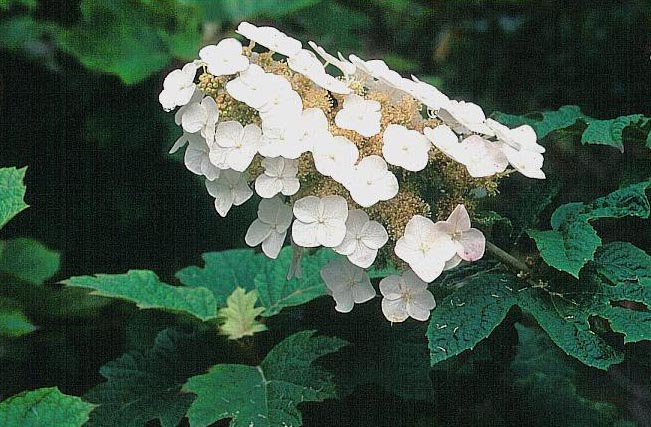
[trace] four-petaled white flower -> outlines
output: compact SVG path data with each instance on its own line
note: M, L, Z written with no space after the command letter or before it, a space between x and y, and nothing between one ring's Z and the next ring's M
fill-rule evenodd
M363 207L369 207L380 201L384 201L395 197L399 189L398 182L394 174L388 170L387 162L381 157L376 155L372 155L363 158L348 174L348 178L343 183L345 187L349 190L351 196L356 203Z
M271 27L257 27L247 22L243 22L239 24L236 32L242 35L250 40L263 46L274 52L287 56L292 56L296 54L301 50L302 46L301 42L287 35L275 28Z
M253 193L247 183L245 174L232 170L222 170L218 178L214 180L206 180L205 184L209 194L216 199L214 203L216 210L220 216L225 217L230 209L233 205L238 206L242 204L250 198Z
M476 104L469 102L451 100L440 107L436 114L447 124L451 126L457 133L463 134L478 133L490 136L494 135L493 130L485 123L486 119L484 111Z
M248 68L240 73L238 77L229 81L226 85L226 90L230 96L237 100L242 102L255 109L260 108L270 97L269 75L261 67L256 64L250 64Z
M313 52L302 48L298 53L288 58L287 63L290 69L307 77L310 78L315 75L321 74L325 72L323 64L319 60Z
M199 51L199 56L207 66L208 72L215 76L230 75L246 70L249 65L249 61L247 57L242 54L242 46L240 42L233 38L227 38L222 40L216 45L210 45L203 48Z
M289 227L293 218L292 208L283 202L280 196L267 199L262 199L258 207L258 218L251 224L246 233L245 240L248 245L254 247L262 243L262 250L267 257L274 259L278 256L284 242Z
M190 134L185 131L183 135L179 140L184 139L183 145L188 141L188 146L186 149L184 156L184 163L187 169L197 175L203 175L209 180L214 180L219 177L221 170L211 162L209 154L211 150L205 139L198 134Z
M312 149L312 153L315 166L318 172L325 176L328 176L341 183L350 178L350 175L359 156L359 152L355 144L343 136L337 136L333 137L328 134L321 133L315 140Z
M159 95L159 101L165 111L170 111L179 106L183 106L189 102L196 88L194 81L196 75L197 67L194 63L188 63L181 69L174 70L167 75L163 83L163 89Z
M256 124L249 124L243 127L238 121L226 121L218 124L215 133L215 140L212 148L210 152L210 160L217 166L223 169L232 169L242 173L248 168L257 152L261 141L261 130Z
M219 109L217 104L212 97L204 97L201 101L187 105L181 117L181 123L184 130L189 133L195 133L200 131L202 136L211 144L214 140L215 130L215 126L218 120L219 114Z
M370 137L375 135L380 132L381 126L381 104L377 101L371 100L367 100L356 94L352 93L344 97L343 108L335 115L335 124L339 127L344 129L353 130L366 137Z
M397 256L408 264L419 277L427 282L431 282L439 276L445 267L445 263L457 253L457 246L448 233L449 228L442 221L435 224L429 219L419 215L414 215L407 224L403 235L396 243L394 251Z
M371 284L368 274L361 268L354 265L342 258L337 258L332 260L320 270L320 274L329 292L333 297L336 303L335 309L339 312L346 313L350 312L353 308L354 304L358 304L366 302L374 298L376 294L375 290Z
M432 110L437 111L449 103L449 98L433 86L420 80L416 77L412 75L412 83L405 82L404 87L403 85L405 91Z
M400 166L409 171L418 171L422 170L426 167L428 160L428 153L430 146L428 139L418 131L408 129L402 125L390 124L385 130L383 134L383 145L382 149L383 155L388 163L396 166Z
M526 125L511 129L489 118L486 123L494 132L498 140L499 146L511 165L522 174L530 178L541 179L545 179L545 175L541 168L543 164L544 158L541 154L545 152L545 148L537 143L537 137L535 131L530 126Z
M265 169L264 173L257 177L255 184L255 190L262 198L271 198L280 193L287 196L295 194L299 190L300 184L297 177L298 169L298 160L286 159L282 157L266 158L262 160L262 165Z
M471 177L488 177L498 173L504 172L508 165L508 161L505 155L494 143L487 140L478 135L471 135L458 144L456 155L458 161L464 165Z
M427 289L428 283L422 280L411 270L407 270L401 276L391 275L381 280L379 285L380 291L384 298L381 304L383 313L389 322L403 322L409 317L423 322L429 318L431 310L435 308L436 304L433 296Z
M371 266L375 260L378 250L388 242L388 235L385 229L379 222L370 220L367 214L362 210L356 209L349 212L346 222L346 234L343 242L333 249L339 254L346 255L349 261L359 267L363 268L367 268Z
M322 198L314 196L307 196L295 202L293 209L295 220L292 227L292 238L297 245L304 247L315 247L319 246L330 247L338 246L343 240L346 234L346 229L345 222L348 216L348 208L346 200L340 196L326 196Z
M456 207L446 220L438 223L444 231L449 235L456 246L456 254L450 259L445 267L446 270L458 264L461 260L468 261L475 261L481 259L484 253L486 240L482 232L472 227L468 213L464 205L460 204Z

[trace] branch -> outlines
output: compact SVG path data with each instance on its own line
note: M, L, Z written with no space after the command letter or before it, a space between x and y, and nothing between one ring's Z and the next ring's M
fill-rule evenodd
M486 241L486 248L487 252L491 254L495 258L503 264L519 273L521 272L527 274L531 272L530 268L522 261L516 258L510 254L488 241Z

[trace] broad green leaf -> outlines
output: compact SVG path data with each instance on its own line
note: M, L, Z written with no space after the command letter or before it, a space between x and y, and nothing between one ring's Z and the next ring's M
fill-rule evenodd
M266 326L258 322L256 319L265 309L260 307L254 308L258 299L256 291L245 292L242 288L238 287L227 299L227 307L219 309L218 316L223 322L220 326L220 333L227 335L229 339L236 340L246 336L252 336L256 333L267 330Z
M218 307L226 307L226 300L239 286L247 291L255 288L254 279L266 266L276 262L261 254L257 254L251 249L234 249L220 252L206 253L202 255L205 264L203 268L193 266L187 267L177 272L176 276L180 282L189 287L202 287L212 291Z
M46 36L56 35L61 29L54 23L36 20L30 16L26 15L21 15L4 19L0 21L0 36L3 40L2 49L20 50L18 49L27 50ZM34 53L27 51L26 54Z
M0 241L0 272L4 273L12 277L34 285L40 285L53 276L58 271L60 264L60 253L49 249L41 243L34 240L22 238L12 240L4 241Z
M518 397L511 410L516 411L520 410L528 425L539 427L554 425L562 425L582 427L603 427L612 426L621 421L621 415L613 404L583 397L577 389L578 382L581 378L571 360L566 360L558 349L552 345L547 337L537 329L515 324L519 338L517 352L510 367Z
M536 132L539 139L545 138L551 132L569 127L575 124L578 119L585 117L581 112L579 107L570 105L561 107L556 111L548 111L528 114L523 116L513 115L497 112L493 113L492 117L503 124L510 127L514 127L526 124L531 126Z
M595 257L595 264L599 273L614 284L613 288L609 288L611 294L615 297L624 300L640 302L651 305L651 258L647 253L631 244L624 242L614 242L600 248Z
M540 326L549 335L553 342L567 354L576 358L586 365L602 369L608 369L611 365L620 363L624 360L622 353L608 344L600 337L590 330L589 319L591 312L586 310L590 305L590 301L598 294L599 290L589 290L585 285L581 294L548 294L541 290L531 289L518 294L518 303L521 308L533 315Z
M83 401L78 397L69 396L61 393L55 386L51 388L43 388L18 394L0 403L0 425L8 427L81 427L88 419L95 406Z
M277 259L267 264L263 271L255 277L254 283L259 295L261 305L265 308L262 316L272 316L278 313L284 308L303 304L326 294L326 287L320 276L320 269L330 260L334 257L334 253L328 249L322 249L313 254L303 256L301 262L302 274L300 278L293 278L287 281L287 276L290 266L293 252L290 246L282 250Z
M33 332L36 328L25 315L19 306L11 300L1 297L0 298L0 337L18 337Z
M577 106L562 106L558 111L536 112L522 116L505 114L497 112L492 115L493 118L511 127L527 124L533 127L540 140L552 132L567 129L574 126L578 122L583 124L584 128L581 132L581 143L586 144L594 144L611 146L623 152L624 148L624 130L631 125L642 129L648 124L650 119L638 114L623 116L612 119L603 120L590 117L583 114ZM651 149L651 133L647 130L642 130L647 134L646 146Z
M28 207L24 200L26 189L23 180L26 172L26 168L19 169L13 168L0 168L0 228L3 226L16 215Z
M214 362L216 350L214 343L198 332L184 332L173 329L168 329L161 332L156 338L153 348L144 353L130 352L100 368L100 373L107 381L96 386L85 395L86 400L100 405L92 414L88 427L140 427L153 420L158 420L162 427L176 427L184 416L194 398L191 394L179 393L183 383L191 376L201 373Z
M171 286L160 281L154 272L143 270L131 270L125 274L85 276L73 277L62 282L68 286L93 289L92 295L96 295L121 299L135 303L140 309L158 309L189 314L205 321L217 317L217 306L214 296L208 289Z
M596 231L589 222L601 218L619 218L627 216L633 216L648 218L651 211L649 201L646 195L646 189L651 185L651 181L644 181L615 191L588 204L580 203L570 203L559 207L552 216L551 223L553 230L548 231L528 230L528 235L534 239L541 255L547 264L559 270L567 272L578 278L579 272L586 263L594 259L594 253L601 245L601 241Z
M430 360L432 365L473 348L482 340L490 335L493 330L503 321L509 311L517 302L514 290L518 284L511 275L487 273L479 275L468 281L457 291L442 300L432 312L427 333L430 353Z
M335 389L331 374L313 363L319 358L337 351L347 343L339 338L313 336L314 331L302 331L290 336L274 347L259 366L219 364L210 369L208 373L190 378L182 389L197 396L187 414L191 427L204 427L224 419L230 419L230 427L247 427L252 425L260 427L291 426L298 427L302 426L302 417L297 408L300 403L322 401L336 396Z
M198 12L193 8L181 5L172 0L155 0L140 3L135 8L129 0L116 0L107 2L103 0L82 0L80 5L81 17L80 22L73 28L61 32L57 40L60 48L74 56L89 69L119 76L125 84L133 84L143 80L153 73L166 67L177 54L188 60L200 46L199 18L193 15ZM188 48L193 44L195 48L190 52Z

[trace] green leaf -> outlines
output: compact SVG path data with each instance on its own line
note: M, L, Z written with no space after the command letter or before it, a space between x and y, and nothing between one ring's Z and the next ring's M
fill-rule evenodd
M26 50L27 55L34 52L29 52L29 47L33 48L35 44L42 40L46 36L56 36L61 29L55 23L34 20L31 16L25 15L20 16L14 16L0 21L0 36L3 41L2 49L21 50Z
M82 0L80 6L81 20L74 28L61 32L57 40L60 48L74 56L89 69L119 76L125 84L133 84L143 80L153 73L166 67L176 55L188 59L200 47L201 37L196 8L181 5L172 0L157 0L142 2L135 6L128 0L117 0L108 2L103 0ZM188 49L193 45L194 49Z
M229 339L236 340L246 336L253 336L255 333L267 330L266 326L258 322L256 319L265 309L260 307L254 308L258 299L256 291L245 292L242 288L238 287L227 299L227 307L219 309L218 316L223 322L220 327L221 333L228 336Z
M10 427L80 427L87 421L95 406L85 402L79 398L63 394L55 387L50 388L43 388L18 394L0 403L0 425Z
M535 329L516 324L519 338L517 353L510 367L519 400L511 409L517 411L519 407L523 411L522 416L531 426L568 425L580 427L614 426L621 419L621 415L615 406L611 403L594 400L581 396L577 389L577 383L580 377L575 367L551 344L546 336Z
M162 427L176 427L185 415L194 397L180 392L183 383L190 377L204 371L214 360L215 348L213 343L197 332L184 332L174 329L166 329L157 336L153 348L144 353L136 352L128 353L102 367L99 372L107 381L96 386L86 394L85 399L100 405L92 414L88 427L140 427L153 420L159 420Z
M510 127L514 127L526 124L531 126L536 132L539 139L542 139L552 132L560 129L564 129L575 124L578 119L585 117L578 106L569 105L561 107L556 111L548 111L537 113L531 113L523 116L513 115L498 112L492 113L492 118Z
M287 425L297 427L302 426L302 417L296 406L302 403L320 401L336 396L331 374L314 364L315 360L340 349L347 343L337 338L325 337L313 337L314 331L301 331L287 338L272 349L259 366L219 364L210 369L207 374L190 378L184 386L183 390L197 395L187 414L191 427L205 427L223 419L231 418L230 427L247 427L251 425L266 427Z
M68 286L94 289L90 294L121 299L135 303L140 309L157 309L190 314L204 321L215 318L217 314L217 306L214 296L208 289L171 286L160 281L154 272L144 270L131 270L125 274L85 276L73 277L62 282Z
M651 211L649 201L646 195L646 189L651 185L651 181L644 181L615 191L588 204L578 203L571 203L558 207L552 216L551 223L553 230L549 231L528 230L529 236L533 238L541 255L547 264L561 271L565 271L578 278L579 272L586 263L594 259L594 253L601 245L601 240L589 221L604 218L619 218L627 216L633 216L648 218Z
M0 241L0 272L7 274L12 277L34 285L40 285L53 276L58 271L60 264L60 253L49 249L41 243L34 240L22 238L12 240L4 241Z
M301 278L293 278L287 281L287 276L290 266L293 252L291 247L287 247L282 250L277 259L267 264L263 271L254 278L255 286L258 292L261 304L265 309L262 315L266 317L275 315L284 308L303 304L326 294L326 287L320 276L320 269L330 260L334 257L334 253L327 249L322 249L313 254L303 256L301 263L302 274Z
M14 301L1 297L0 298L0 336L9 337L17 337L28 334L34 331L36 328L25 315L19 306Z
M27 168L18 169L14 168L0 168L0 228L5 226L4 225L16 215L28 207L24 200L26 189L23 181Z
M430 360L432 365L473 348L482 340L490 335L493 330L503 321L509 311L517 302L516 296L513 290L517 286L517 282L512 275L487 273L477 276L465 282L460 289L442 300L432 312L427 333L430 353Z
M627 242L614 242L602 247L595 256L595 264L599 273L615 285L612 291L613 295L626 300L651 304L651 257L644 251Z
M642 114L623 116L613 119L608 120L586 119L588 126L583 133L581 140L582 144L596 144L612 146L618 149L622 152L624 151L623 138L623 133L625 128L633 124L641 124L647 121Z
M276 262L261 254L257 254L251 249L235 249L219 252L206 253L202 255L205 264L203 268L193 266L187 267L177 272L176 276L180 282L189 287L200 287L208 289L213 293L218 307L226 307L226 300L239 286L247 291L255 288L254 279L266 266Z

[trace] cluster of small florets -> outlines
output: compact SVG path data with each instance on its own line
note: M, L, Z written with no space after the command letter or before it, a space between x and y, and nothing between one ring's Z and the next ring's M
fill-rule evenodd
M245 237L246 244L260 247L268 257L276 259L289 234L297 255L305 248L326 247L341 255L323 268L321 274L340 311L345 312L377 295L365 270L373 266L397 265L405 273L386 277L380 283L383 313L391 322L400 322L409 317L425 321L436 304L426 285L436 279L443 271L483 257L486 240L481 232L471 227L468 209L472 211L477 197L495 192L498 179L506 174L509 165L530 178L542 178L543 149L536 141L535 131L527 125L512 129L488 118L476 104L451 100L434 87L414 77L405 79L380 60L365 61L354 55L335 57L310 41L313 51L304 49L301 42L271 27L257 27L243 21L236 31L251 41L246 48L234 37L200 49L198 59L167 75L159 100L167 112L179 107L174 120L184 131L170 152L187 145L184 162L191 172L206 177L206 187L220 216L250 199L255 192L260 198L258 217L250 226ZM338 70L338 78L326 72L328 64ZM268 48L261 53L256 45Z

